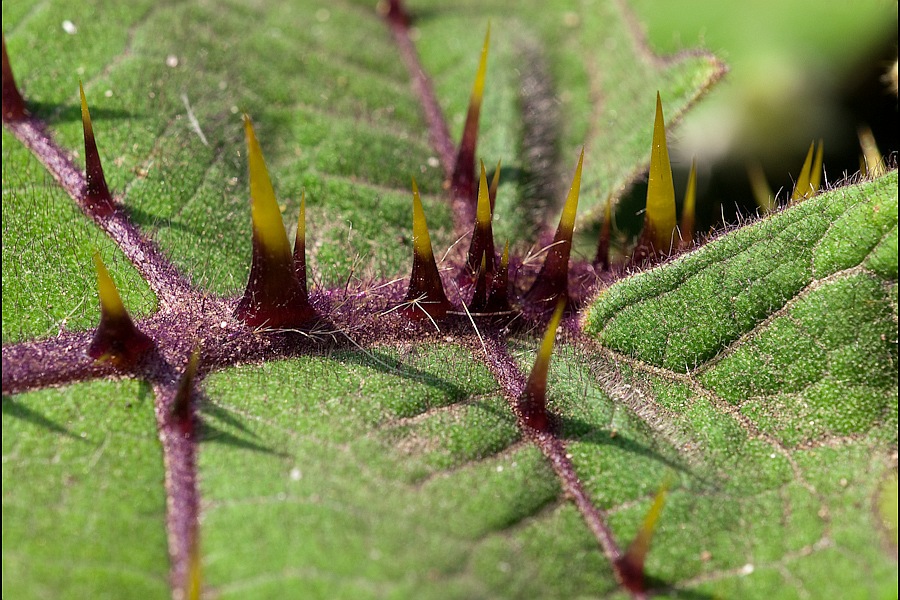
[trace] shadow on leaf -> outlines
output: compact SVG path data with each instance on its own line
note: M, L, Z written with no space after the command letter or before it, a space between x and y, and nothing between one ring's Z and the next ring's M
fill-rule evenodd
M15 401L11 397L3 395L2 400L2 410L3 414L25 421L48 431L58 434L80 441L85 441L80 437L36 411L21 404Z

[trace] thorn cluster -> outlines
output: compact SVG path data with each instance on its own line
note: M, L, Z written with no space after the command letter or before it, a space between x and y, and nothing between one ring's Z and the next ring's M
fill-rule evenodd
M293 253L289 244L267 168L249 116L245 115L244 122L248 151L252 225L252 258L250 274L245 291L234 312L235 317L252 327L285 328L298 328L307 326L316 319L316 314L309 302L306 283L305 244L305 197L301 202L300 219Z

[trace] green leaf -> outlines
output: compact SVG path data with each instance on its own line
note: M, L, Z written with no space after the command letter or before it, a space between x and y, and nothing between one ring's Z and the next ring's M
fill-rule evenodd
M838 588L856 596L896 596L896 523L888 518L896 496L897 395L897 172L881 180L824 194L723 238L683 258L610 286L588 309L586 335L560 340L550 373L550 408L580 480L622 547L633 537L662 480L674 481L647 564L651 588L686 597L821 597ZM83 162L77 80L83 79L107 180L133 219L204 295L191 310L223 315L222 327L250 346L268 334L239 330L225 312L248 278L251 248L247 170L240 112L251 114L291 236L305 190L311 291L338 303L408 274L412 248L409 179L419 181L437 259L458 241L440 162L396 44L372 3L3 3L5 39L19 88L56 141ZM314 349L286 359L275 347L201 367L197 464L202 582L205 596L220 598L588 598L625 596L612 567L546 458L517 424L508 391L485 365L486 346L448 330L419 341L398 330L396 338L355 344ZM478 154L488 164L504 161L494 227L524 257L536 233L556 222L577 152L586 145L580 222L587 222L646 169L657 89L671 124L723 73L722 63L700 52L661 61L641 45L626 7L607 0L591 3L413 3L416 46L455 139L459 137L485 27L491 21L492 43ZM144 381L98 379L3 396L3 596L22 598L161 598L173 595L167 526L166 414L153 386ZM96 326L99 316L90 255L99 248L137 324L182 340L187 337L115 244L77 208L23 144L3 131L3 363L13 348ZM526 371L540 336L519 332L505 344ZM55 367L50 360L27 365L34 373Z

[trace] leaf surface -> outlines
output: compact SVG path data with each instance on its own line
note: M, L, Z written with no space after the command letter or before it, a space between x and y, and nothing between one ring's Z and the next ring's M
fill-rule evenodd
M632 537L662 480L676 478L647 564L654 589L688 597L821 595L836 584L864 595L896 594L896 566L874 501L896 470L897 173L884 180L823 195L607 290L590 306L586 334L561 344L551 368L551 404L578 476L623 545ZM209 299L239 294L250 269L250 214L241 111L252 116L289 232L292 236L302 192L307 197L307 247L312 293L344 298L405 276L412 253L409 177L419 181L438 263L458 238L443 187L444 174L406 70L384 21L369 2L83 3L3 3L6 41L19 87L61 146L82 153L77 84L83 78L109 186L134 220ZM292 357L254 356L206 374L199 385L201 434L197 458L203 586L210 597L588 598L624 596L607 561L546 460L517 425L505 392L474 350L451 336L418 344L399 335L389 343ZM722 73L722 64L702 53L661 60L644 49L627 10L615 1L547 3L413 3L417 47L455 139L459 138L486 23L491 22L492 42L478 154L488 164L504 161L494 227L522 255L534 244L533 233L556 222L576 153L586 145L580 224L587 223L646 169L657 89L673 123ZM129 380L87 382L3 397L3 593L11 597L163 597L171 593L166 535L166 474L147 384ZM91 328L99 318L89 255L98 246L131 314L140 320L158 309L154 294L109 239L73 205L24 147L3 132L3 346ZM523 370L529 369L539 337L520 333L507 343Z

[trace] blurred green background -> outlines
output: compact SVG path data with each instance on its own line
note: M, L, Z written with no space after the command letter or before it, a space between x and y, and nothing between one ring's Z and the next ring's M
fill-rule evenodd
M897 2L884 0L835 1L807 0L756 0L749 2L710 0L629 0L654 50L661 55L699 47L712 51L727 62L731 72L687 116L669 139L676 180L676 192L680 203L692 155L698 159L698 217L701 230L721 222L722 214L731 223L739 210L743 215L756 209L747 175L750 164L761 166L773 191L782 199L789 195L811 140L824 139L826 181L833 183L860 170L858 128L869 126L883 155L897 152L897 97L884 78L897 59ZM617 210L620 227L630 210L643 208L643 191L640 185Z

